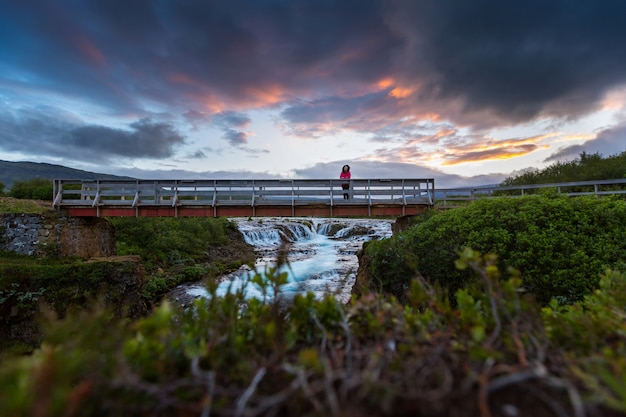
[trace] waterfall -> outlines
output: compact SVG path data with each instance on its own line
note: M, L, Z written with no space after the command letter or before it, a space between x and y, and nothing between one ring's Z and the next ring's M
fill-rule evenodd
M292 297L296 294L312 291L317 298L331 293L343 301L349 300L358 267L358 261L356 254L365 241L390 237L392 220L367 219L287 218L232 218L231 221L237 225L247 243L253 246L257 255L256 268L252 271L246 268L224 277L217 290L217 295L222 295L229 291L245 287L246 297L263 298L260 289L251 284L244 286L254 272L263 273L268 266L275 266L278 249L282 247L287 250L288 264L283 266L281 271L288 272L288 283L281 289L283 297ZM193 296L207 296L204 286L196 284L188 287L186 292Z

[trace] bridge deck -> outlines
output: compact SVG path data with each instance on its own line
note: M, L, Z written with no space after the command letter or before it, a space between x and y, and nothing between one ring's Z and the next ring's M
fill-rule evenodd
M350 188L344 191L341 185L346 181L337 179L311 180L268 180L121 180L117 181L95 180L54 180L54 207L68 211L68 215L93 217L118 216L224 216L231 217L244 216L310 216L321 217L344 216L397 216L418 214L434 204L434 179L355 179L350 181ZM350 198L344 200L344 193L348 193Z

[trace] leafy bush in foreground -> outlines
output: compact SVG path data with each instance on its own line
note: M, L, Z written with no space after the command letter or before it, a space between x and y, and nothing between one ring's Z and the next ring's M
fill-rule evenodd
M598 286L598 275L607 268L623 269L626 262L626 201L610 198L547 196L530 196L519 198L501 198L477 201L468 206L443 212L393 237L388 241L373 242L363 248L378 281L395 283L395 287L405 289L411 277L418 271L426 278L437 282L453 291L466 285L471 276L466 272L455 269L454 261L463 247L470 247L483 253L496 253L500 260L500 267L511 266L520 271L525 289L534 293L542 304L554 297L563 303L579 300ZM397 280L403 280L404 286L400 286ZM403 296L392 291L395 296Z
M393 298L370 295L343 305L330 297L318 301L310 294L296 297L292 303L245 301L241 292L197 301L192 310L180 311L164 303L149 317L131 324L116 320L104 310L50 322L48 339L33 356L5 362L0 369L0 409L9 416L162 416L351 415L440 416L495 415L626 415L624 392L612 382L626 375L626 361L605 362L601 378L587 364L592 364L595 356L577 341L552 331L552 324L572 313L557 309L546 312L549 332L545 334L538 308L519 294L520 279L515 275L502 279L494 256L481 257L467 249L456 265L476 275L475 286L456 292L457 308L452 308L445 297L423 281L413 281L405 305ZM603 309L624 315L624 274L608 274L598 295L606 305L597 305L596 315ZM599 331L589 336L597 346L606 342L603 357L624 358L626 333L619 330L611 335ZM271 270L267 277L271 286L279 286L285 279ZM583 311L593 300L588 298L580 305ZM577 355L562 354L562 348ZM564 325L576 325L565 319Z

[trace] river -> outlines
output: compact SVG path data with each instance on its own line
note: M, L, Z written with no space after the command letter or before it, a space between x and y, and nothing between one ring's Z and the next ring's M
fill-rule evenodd
M391 237L393 220L381 219L315 218L262 218L235 218L229 219L236 224L247 242L255 248L256 258L255 268L242 267L236 272L223 277L217 289L217 295L223 296L228 291L240 289L256 271L262 273L269 267L275 267L279 250L282 246L289 262L280 269L288 274L288 283L281 288L281 297L291 298L296 294L311 291L319 298L331 293L344 302L348 301L354 284L358 267L357 253L365 241ZM186 284L185 289L188 295L194 297L208 297L204 283ZM244 291L247 298L254 297L262 299L263 295L258 286L248 283Z

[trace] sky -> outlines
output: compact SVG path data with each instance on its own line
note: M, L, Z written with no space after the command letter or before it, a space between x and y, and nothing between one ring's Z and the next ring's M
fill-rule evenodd
M231 0L0 0L0 160L52 163L89 171L148 179L337 178L343 164L350 164L353 178L434 178L438 188L493 184L525 171L576 159L582 152L614 155L626 151L626 2L622 0Z

